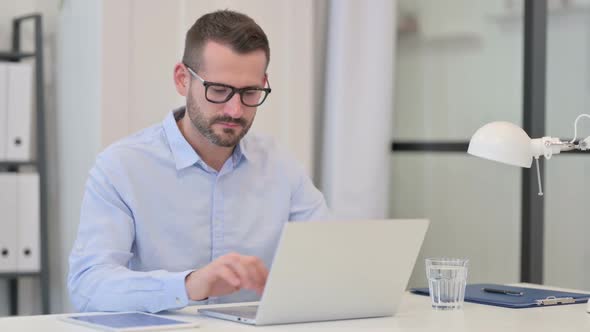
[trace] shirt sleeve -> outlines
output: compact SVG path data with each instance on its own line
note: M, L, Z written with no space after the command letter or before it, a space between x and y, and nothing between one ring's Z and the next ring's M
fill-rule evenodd
M185 277L192 271L172 272L161 270L144 272L129 270L128 263L133 255L131 251L135 234L133 214L116 188L110 182L103 166L109 164L99 158L96 164L90 172L82 204L78 235L69 258L68 290L74 307L80 311L138 311L157 312L170 309L179 309L190 303L185 288Z
M295 163L294 174L294 180L290 208L289 221L304 221L321 220L323 221L331 219L331 215L323 195L314 185L309 177L305 172L302 167Z

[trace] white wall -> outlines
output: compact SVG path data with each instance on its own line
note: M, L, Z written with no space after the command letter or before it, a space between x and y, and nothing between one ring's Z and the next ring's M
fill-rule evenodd
M455 140L466 140L484 123L496 120L508 121L519 125L522 120L522 53L523 43L522 20L497 15L498 9L487 0L469 1L468 10L459 7L464 6L465 0L434 1L430 0L405 0L400 4L417 6L418 31L400 37L396 62L396 101L394 117L396 139L407 140L417 139L432 140L438 139ZM449 14L456 10L471 13L458 17ZM432 12L439 13L435 22L429 22ZM434 23L442 25L437 30ZM428 30L423 31L423 24Z
M369 2L357 0L330 1L326 59L324 124L322 128L323 139L322 168L322 188L334 218L349 219L383 218L387 216L389 208L389 155L392 132L391 124L394 95L393 80L393 57L395 53L396 0L373 0Z
M183 33L183 1L179 0L166 1L156 0L132 0L128 1L102 0L105 20L108 16L108 24L104 24L102 39L103 45L101 49L103 60L101 64L102 73L101 118L105 125L101 132L101 144L102 148L131 133L161 121L170 110L182 104L182 99L177 95L172 80L173 66L180 58L184 41L180 37ZM158 21L155 25L154 18Z
M443 2L432 0L402 0L403 12L414 12L418 20L418 30L400 37L396 61L396 83L394 121L394 136L396 140L427 141L468 141L477 128L490 121L502 120L520 124L522 111L522 21L498 14L499 8L488 1L447 0ZM469 282L517 282L520 278L520 169L476 159L463 153L450 153L396 152L393 156L391 210L394 217L426 217L432 221L410 282L411 286L425 286L424 258L436 256L470 257Z
M66 288L66 277L68 269L67 259L77 230L81 200L88 171L101 147L101 135L106 125L101 118L102 96L102 38L104 20L102 4L100 0L90 0L86 1L65 1L58 22L57 66L59 75L57 82L58 89L57 134L59 201L56 206L59 213L55 227L60 230L49 241L61 244L57 258L52 261L52 276L58 291L53 294L55 306L51 308L53 312L67 311L71 308Z
M564 287L590 290L590 242L587 237L590 232L590 220L587 209L587 199L590 195L590 154L583 155L558 155L545 163L545 232L544 269L545 283L558 285ZM590 114L590 5L583 6L550 12L548 20L547 61L547 80L546 133L552 136L567 138L574 138L574 122L577 116L582 113ZM590 119L581 119L578 124L578 138L590 136Z

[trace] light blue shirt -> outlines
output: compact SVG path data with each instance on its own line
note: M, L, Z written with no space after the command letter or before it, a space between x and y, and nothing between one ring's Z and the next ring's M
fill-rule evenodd
M303 170L293 159L277 150L270 139L257 136L251 133L244 137L219 172L206 165L181 134L176 121L184 115L184 107L169 114L162 123L143 130L114 144L98 155L86 184L77 239L71 252L68 286L73 305L80 311L120 311L135 310L153 312L181 308L193 302L188 299L185 287L185 277L191 272L230 252L259 257L270 268L283 224L290 221L326 219L328 212L323 196L314 186ZM207 299L206 303L235 302L257 300L258 296L254 292L245 290L227 296Z

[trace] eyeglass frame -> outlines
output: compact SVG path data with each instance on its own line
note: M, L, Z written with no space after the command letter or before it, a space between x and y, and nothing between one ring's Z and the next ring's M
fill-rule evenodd
M207 81L202 78L191 68L187 64L183 63L191 75L202 83L205 88L205 96L206 100L212 103L217 104L222 104L228 102L237 93L239 94L241 103L248 107L257 107L263 104L266 99L272 90L269 82L267 77L266 82L269 88L249 87L241 88L237 88L227 84L215 82ZM209 99L207 92L210 86L226 87L232 90L228 95L224 101L214 101ZM244 102L243 95L244 91L250 91L252 90L261 91L265 93L262 101L255 105L249 105Z

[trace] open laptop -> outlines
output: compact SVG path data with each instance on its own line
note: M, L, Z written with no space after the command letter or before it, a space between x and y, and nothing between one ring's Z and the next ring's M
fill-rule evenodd
M422 219L392 219L388 220L373 220L330 222L292 222L285 225L259 306L237 306L218 308L203 308L198 311L208 316L255 325L263 325L386 316L390 316L395 313L406 287L430 221Z

